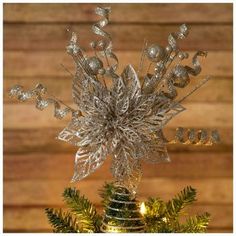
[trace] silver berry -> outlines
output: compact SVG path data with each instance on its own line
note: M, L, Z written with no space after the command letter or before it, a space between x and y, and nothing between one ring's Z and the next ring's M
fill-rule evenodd
M94 56L95 57L91 57L87 59L86 60L86 66L87 68L90 72L91 73L94 75L96 75L100 72L98 71L103 68L103 62L98 58Z
M154 62L158 62L162 60L163 60L166 55L166 51L163 47L156 44L154 44L150 46L146 49L146 54L149 59Z

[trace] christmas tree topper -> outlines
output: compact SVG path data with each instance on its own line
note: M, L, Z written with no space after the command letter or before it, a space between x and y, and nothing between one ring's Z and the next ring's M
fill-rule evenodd
M90 43L91 48L94 52L94 56L87 56L78 43L78 37L73 33L66 51L73 57L76 67L76 71L72 83L72 95L76 108L71 108L59 100L47 95L47 89L39 83L33 90L24 91L22 86L16 85L10 91L10 96L15 96L21 101L25 101L31 98L35 98L37 108L42 111L51 103L54 107L54 117L61 119L71 113L72 118L68 125L58 134L58 139L72 144L78 147L75 159L74 175L71 181L78 181L89 175L102 165L109 154L112 158L111 172L118 183L132 191L136 189L141 177L141 160L156 163L170 161L167 151L167 144L177 143L199 145L211 145L219 141L219 136L216 130L210 132L204 129L200 130L177 128L176 135L173 140L167 140L163 133L163 129L169 121L185 109L181 104L183 100L208 81L208 77L201 82L182 98L178 98L177 89L185 88L191 81L190 76L197 76L201 71L199 57L204 57L208 54L203 51L196 52L192 59L192 67L182 65L182 61L189 57L188 53L181 51L177 44L177 40L182 40L188 36L189 30L185 24L181 25L178 32L171 33L168 38L168 43L166 47L155 44L149 45L145 44L143 50L138 71L136 72L132 65L127 65L121 74L117 74L118 59L113 51L112 38L104 29L109 20L110 8L97 7L94 12L102 18L92 26L92 31L100 38ZM144 60L148 60L150 64L147 73L141 76ZM110 87L105 81L111 80Z

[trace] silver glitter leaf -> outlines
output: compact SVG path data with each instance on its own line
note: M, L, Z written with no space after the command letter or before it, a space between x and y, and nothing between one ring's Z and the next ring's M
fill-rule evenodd
M123 114L128 110L129 106L129 97L125 97L122 101L120 107L121 108L117 110L119 110L119 114Z
M140 161L138 160L133 159L133 158L125 147L121 146L115 150L115 154L113 156L111 169L114 176L119 183L126 186L127 188L132 190L133 192L137 188L137 184L138 184L142 176L141 165Z
M74 119L73 121L69 123L67 127L66 127L58 134L57 139L61 140L62 141L70 143L75 146L78 146L78 142L80 141L81 137L78 131L79 127L78 128L79 122L77 119Z
M130 88L129 93L130 91L130 97L132 100L135 96L136 99L141 93L141 87L139 79L134 69L131 65L128 65L124 70L121 75L126 84L126 86Z
M179 114L179 113L184 111L185 109L182 105L177 103L174 103L170 106L169 106L166 108L160 111L157 115L159 117L161 116L162 117L162 121L161 122L160 127L162 127L168 123L173 117Z
M99 148L93 151L88 150L85 148L81 148L77 151L75 159L75 163L74 174L71 181L73 182L78 181L86 177L92 173L103 164L104 161L106 156L106 151L104 147L102 146L99 147Z
M132 129L128 127L121 128L120 126L120 128L122 131L124 136L127 140L128 141L133 142L131 143L135 143L136 141L136 143L141 142L142 139L141 138L138 134L137 132L136 132Z
M151 163L156 163L166 162L170 162L170 159L168 154L166 145L163 144L165 143L154 143L149 145L148 155L144 156L144 160Z

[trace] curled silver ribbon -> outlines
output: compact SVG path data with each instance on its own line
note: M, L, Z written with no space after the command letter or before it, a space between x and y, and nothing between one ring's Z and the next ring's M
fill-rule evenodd
M201 71L201 67L200 63L198 59L199 56L203 56L205 57L207 56L207 52L201 51L199 51L195 53L192 60L193 68L192 67L180 65L176 65L167 76L166 78L167 88L167 92L164 92L164 95L169 98L173 99L178 95L177 93L177 89L175 88L183 88L187 86L189 84L190 80L189 74L191 74L193 76L197 76Z
M204 57L208 56L207 55L207 52L205 51L199 51L194 54L196 55L194 55L192 60L193 68L189 67L190 66L185 66L185 68L188 74L190 74L194 76L197 76L201 71L201 67L200 63L198 59L199 56Z
M197 130L195 129L188 129L180 127L179 126L176 130L175 139L169 142L170 143L193 144L191 145L212 145L220 142L220 138L217 130L213 130L211 131L204 129Z
M36 108L40 110L43 110L51 104L55 105L54 106L54 117L58 119L60 119L64 118L67 114L71 112L73 114L71 115L76 115L77 111L76 111L71 108L67 106L65 108L61 108L60 101L50 98L44 99L43 96L47 93L47 89L41 84L37 84L34 89L26 91L24 91L22 86L18 85L16 85L10 90L9 95L12 97L17 97L17 99L23 102L30 99L34 97L36 97Z
M110 74L114 73L118 66L118 59L116 55L112 52L112 39L109 33L108 33L101 28L105 27L108 24L109 20L109 15L111 11L112 10L108 7L104 8L100 7L98 7L95 9L95 13L103 18L96 23L92 26L92 30L95 34L103 37L103 39L95 41L94 40L91 44L92 48L97 49L98 49L99 52L101 56L110 58L114 60L116 62L112 65L109 65L109 66L106 71Z
M170 46L171 46L174 51L178 49L177 46L177 40L179 39L183 39L187 37L189 32L189 29L186 24L182 24L179 29L181 29L177 32L171 33L168 38L168 42Z

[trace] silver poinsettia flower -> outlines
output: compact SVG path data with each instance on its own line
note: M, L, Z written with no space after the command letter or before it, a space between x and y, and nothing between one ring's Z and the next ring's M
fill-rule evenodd
M180 104L175 102L163 95L152 93L146 93L145 87L142 88L138 77L131 65L128 65L120 76L116 77L113 85L110 89L100 82L95 80L91 83L91 78L77 71L77 76L74 81L73 92L75 100L82 115L75 117L63 131L59 134L58 138L71 143L79 147L75 161L75 173L73 179L74 181L79 180L87 176L101 166L109 154L112 158L112 172L117 181L127 182L128 186L136 184L141 175L140 162L141 159L153 162L169 161L164 137L162 131L165 124L173 117L185 109ZM82 83L82 89L79 89Z

